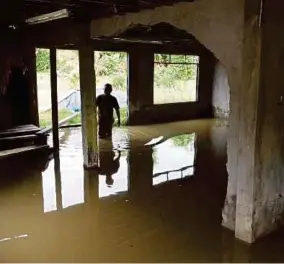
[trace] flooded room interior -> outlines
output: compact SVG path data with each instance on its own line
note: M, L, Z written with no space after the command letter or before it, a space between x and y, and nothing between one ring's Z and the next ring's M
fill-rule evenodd
M2 0L0 6L0 114L0 262L126 262L147 262L168 263L197 262L232 263L236 262L269 263L284 262L284 155L283 140L284 96L283 92L284 78L281 60L284 47L284 37L278 29L284 22L282 0L245 0L87 0L28 0L16 1Z

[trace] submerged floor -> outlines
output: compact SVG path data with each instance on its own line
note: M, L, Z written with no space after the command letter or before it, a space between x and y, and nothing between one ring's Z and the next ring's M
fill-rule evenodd
M221 227L221 218L227 183L226 158L226 143L227 127L224 122L205 120L141 127L134 127L127 129L115 129L113 142L100 141L100 173L83 171L82 162L81 129L63 129L60 134L61 140L60 159L48 161L46 157L21 158L1 165L0 192L0 262L191 262L283 262L284 239L280 232L263 240L252 247L248 247L234 240L233 235Z

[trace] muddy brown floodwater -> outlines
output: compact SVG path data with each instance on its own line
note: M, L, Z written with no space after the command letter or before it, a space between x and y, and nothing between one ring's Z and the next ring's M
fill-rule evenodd
M206 120L123 129L115 129L113 142L100 140L100 171L84 171L82 165L81 128L60 130L60 158L48 160L47 155L23 157L1 163L0 192L0 262L7 262L284 262L284 236L281 230L250 247L235 240L233 234L221 228L222 212L227 186L226 151L227 126L225 122Z

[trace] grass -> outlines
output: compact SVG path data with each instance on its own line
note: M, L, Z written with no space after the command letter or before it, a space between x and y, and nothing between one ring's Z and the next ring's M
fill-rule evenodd
M196 86L196 82L194 81L189 81L187 82L181 82L176 86L179 88L170 88L160 87L156 85L155 84L154 91L154 104L165 104L169 103L190 102L195 102L196 100L197 91Z
M51 110L49 110L45 112L41 112L39 115L40 125L40 127L48 127L52 126L52 114ZM58 114L59 120L59 121L64 119L72 115L74 113L73 112L67 109L61 109ZM127 123L127 108L125 107L120 109L121 117L121 125L126 125ZM80 124L81 122L81 114L78 114L77 116L70 120L69 120L67 124L69 125L76 124Z

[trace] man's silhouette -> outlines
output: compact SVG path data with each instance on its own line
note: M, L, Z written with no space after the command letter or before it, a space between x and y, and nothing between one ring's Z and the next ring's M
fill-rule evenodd
M118 157L115 158L115 154L113 150L109 150L111 151L106 151L100 152L100 157L99 174L101 175L105 175L106 177L106 184L109 186L113 185L114 181L112 177L112 175L117 173L119 169L120 165L120 158L121 154L119 150L118 153Z
M112 85L110 84L106 84L104 88L104 94L100 95L96 98L96 104L98 108L99 128L99 137L102 138L110 138L112 135L112 127L114 122L113 109L115 109L118 119L118 126L120 126L120 110L119 105L117 99L113 96L111 95L112 89Z

